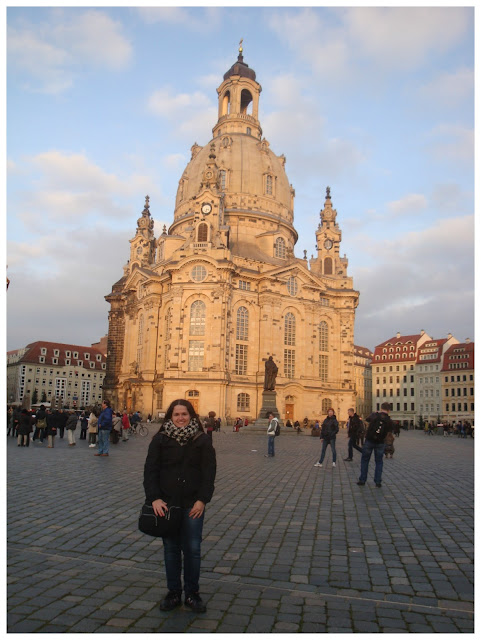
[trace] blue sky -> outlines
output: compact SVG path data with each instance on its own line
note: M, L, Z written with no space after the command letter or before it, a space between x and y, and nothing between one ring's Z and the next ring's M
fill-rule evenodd
M19 348L39 339L88 345L107 332L108 305L103 298L120 277L147 193L157 235L172 222L176 189L193 143L208 144L217 116L217 88L236 57L240 38L244 39L244 61L255 70L262 89L259 115L264 135L275 153L287 156L286 172L296 191L294 224L299 234L295 255L314 254L315 233L328 184L343 234L340 252L349 258L348 272L360 294L355 331L355 343L371 348L395 334L425 331L433 337L474 338L474 9L470 7L184 8L9 8L7 12L7 257L10 286L7 298L7 349Z

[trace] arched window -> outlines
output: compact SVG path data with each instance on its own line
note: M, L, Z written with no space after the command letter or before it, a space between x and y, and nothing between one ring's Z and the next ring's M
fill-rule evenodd
M250 395L246 393L241 393L237 395L237 411L242 411L242 412L251 410L250 409Z
M327 275L332 275L333 271L332 258L328 257L326 257L324 261L324 274Z
M159 243L157 251L157 261L160 262L164 260L164 254L165 244L166 243L162 242L160 243Z
M199 391L195 390L189 390L187 393L187 397L190 398L198 398L200 394L199 395Z
M286 257L286 246L285 241L282 237L278 237L275 241L274 249L275 253L275 257L285 259Z
M328 352L328 326L325 321L321 321L319 325L319 350L323 352Z
M332 408L332 402L330 398L325 398L322 400L321 409L323 414L327 415L328 409L331 408Z
M138 338L137 343L140 347L141 346L143 342L143 334L144 322L144 318L141 314L139 317L138 330Z
M190 335L205 335L205 324L206 308L204 302L200 300L194 301L191 306L190 317Z
M247 111L252 112L252 94L247 89L243 89L241 93L240 113L241 112L242 114L246 114L249 112ZM250 110L249 106L251 106Z
M237 311L236 336L236 340L248 341L248 323L249 317L248 311L246 307L240 306Z
M295 346L296 342L296 319L293 313L288 312L285 317L284 343L286 345L291 346Z
M166 310L165 319L165 336L166 340L170 339L171 338L172 318L172 311L170 307Z
M223 98L222 105L222 115L226 115L230 113L230 92L226 91Z
M207 242L208 238L208 225L205 223L201 223L198 225L197 232L197 241L200 242Z

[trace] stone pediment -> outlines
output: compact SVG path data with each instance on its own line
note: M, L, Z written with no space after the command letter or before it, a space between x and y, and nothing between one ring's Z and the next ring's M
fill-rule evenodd
M313 274L300 263L296 262L267 271L262 274L263 277L271 278L275 278L279 280L287 280L293 276L298 278L303 287L312 287L316 289L326 290L326 286L324 282Z

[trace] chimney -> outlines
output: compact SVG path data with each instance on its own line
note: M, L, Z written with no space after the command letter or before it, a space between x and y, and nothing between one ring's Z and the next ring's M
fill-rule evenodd
M466 338L465 341L467 344L471 342L470 339L471 338Z
M426 332L422 329L421 328L420 334L422 337L425 333Z
M399 339L401 336L400 332L397 332L396 337Z
M449 334L448 332L447 337L448 340L452 338L452 334L450 332Z

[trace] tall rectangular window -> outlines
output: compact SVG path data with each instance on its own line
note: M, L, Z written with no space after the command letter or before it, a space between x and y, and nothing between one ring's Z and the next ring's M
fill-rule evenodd
M235 361L235 373L239 375L247 375L247 355L248 345L236 344Z
M189 343L188 366L188 371L202 371L204 358L204 341L195 340L191 340Z
M328 379L328 356L323 354L320 354L319 359L319 377L321 381L326 382Z
M295 377L295 349L284 349L284 373L286 377L291 378Z

